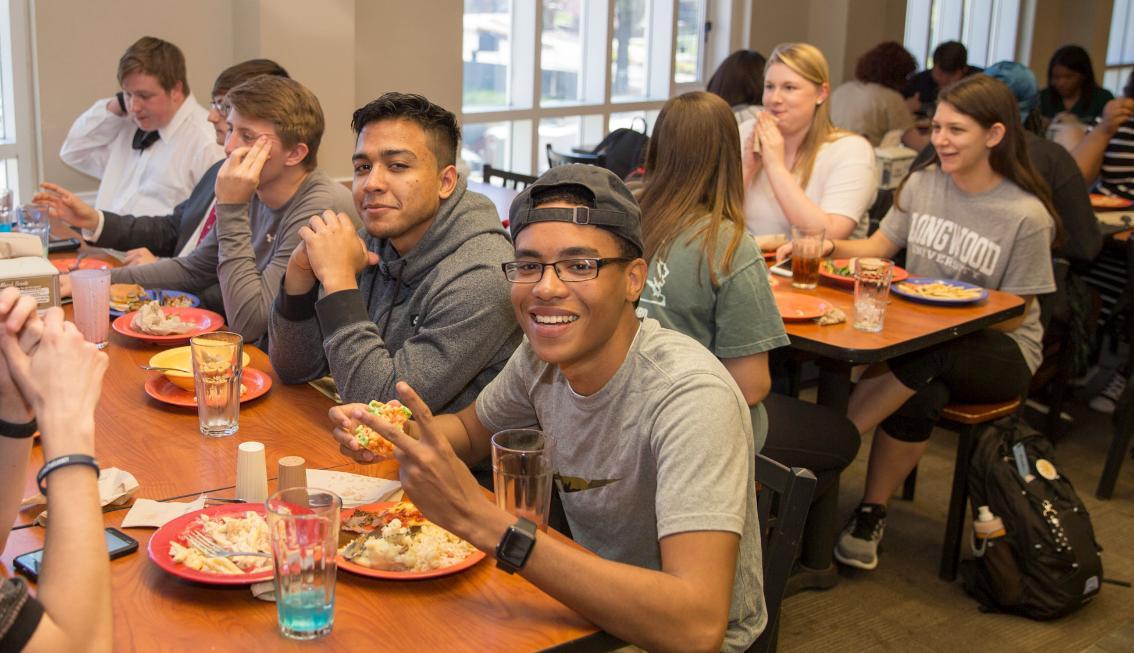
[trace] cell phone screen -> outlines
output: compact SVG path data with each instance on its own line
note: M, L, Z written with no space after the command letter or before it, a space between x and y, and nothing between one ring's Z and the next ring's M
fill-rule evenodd
M137 550L138 542L116 529L108 527L104 531L104 535L109 557L113 559ZM19 556L14 560L16 568L33 580L37 579L42 563L43 549L39 549Z

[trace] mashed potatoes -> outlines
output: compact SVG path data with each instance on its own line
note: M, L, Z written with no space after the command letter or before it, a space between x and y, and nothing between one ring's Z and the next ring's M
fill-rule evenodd
M471 545L458 537L431 523L409 527L403 526L401 520L395 519L382 528L380 533L376 532L364 535L342 549L341 553L348 559L360 565L380 570L422 572L452 566L461 562L475 551Z

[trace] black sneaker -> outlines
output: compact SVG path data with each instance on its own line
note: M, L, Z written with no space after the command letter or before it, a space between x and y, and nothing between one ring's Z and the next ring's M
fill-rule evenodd
M865 570L874 570L878 564L878 548L884 534L886 512L885 505L861 503L842 532L834 551L834 558L843 564Z
M832 588L838 584L839 580L838 570L835 564L829 564L826 569L815 569L798 562L793 566L792 572L785 584L784 599L804 591L813 590L821 591Z

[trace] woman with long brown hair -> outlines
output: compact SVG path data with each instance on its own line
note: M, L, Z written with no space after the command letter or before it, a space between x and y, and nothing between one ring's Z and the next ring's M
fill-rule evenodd
M762 255L744 232L742 172L738 152L739 136L731 111L724 101L711 93L693 92L669 100L659 114L646 154L644 186L639 194L645 257L649 262L648 285L639 302L639 315L653 317L664 326L692 336L720 358L750 404L756 448L782 464L811 468L818 480L815 503L808 521L799 567L789 582L789 592L832 587L839 579L831 557L837 531L837 493L839 473L855 458L859 443L858 433L845 417L827 409L786 396L769 394L768 350L789 344L773 298Z
M869 240L833 242L823 253L841 257L891 257L904 247L908 271L917 276L963 281L1020 295L1025 299L1025 314L973 334L871 366L851 394L848 415L862 434L875 430L863 500L840 537L834 556L842 563L864 569L876 568L878 547L884 530L886 503L926 450L929 435L946 402L980 403L1004 401L1026 395L1031 377L1041 361L1042 326L1035 296L1055 291L1050 250L1058 228L1047 188L1029 161L1016 102L1010 90L1001 82L985 75L972 75L941 90L932 124L933 159L911 173L897 193L895 205Z
M854 133L838 129L831 123L829 101L830 87L827 61L818 49L806 43L789 43L778 46L768 59L764 76L763 109L755 120L740 125L746 195L744 208L747 230L754 235L789 234L792 227L821 228L832 238L848 238L861 224L865 232L865 215L876 194L877 186L873 149L867 140Z

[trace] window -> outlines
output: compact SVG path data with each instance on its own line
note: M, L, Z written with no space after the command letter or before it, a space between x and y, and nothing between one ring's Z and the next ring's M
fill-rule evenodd
M1131 0L1114 0L1106 62L1102 85L1117 96L1122 95L1127 80L1134 68L1134 10Z
M645 119L649 128L666 98L702 86L706 77L708 18L712 14L710 0L464 0L463 43L464 79L462 117L464 136L461 154L476 179L484 164L533 175L547 169L546 145L563 152L593 147L612 129Z
M34 192L35 182L34 138L29 136L35 133L32 123L32 91L30 60L28 8L27 3L19 0L0 0L0 186L14 190L14 202L28 201Z
M938 44L948 41L961 41L968 49L968 62L972 65L985 67L999 61L1016 59L1017 33L1020 20L1021 0L908 0L904 45L925 69L931 66L932 51Z

